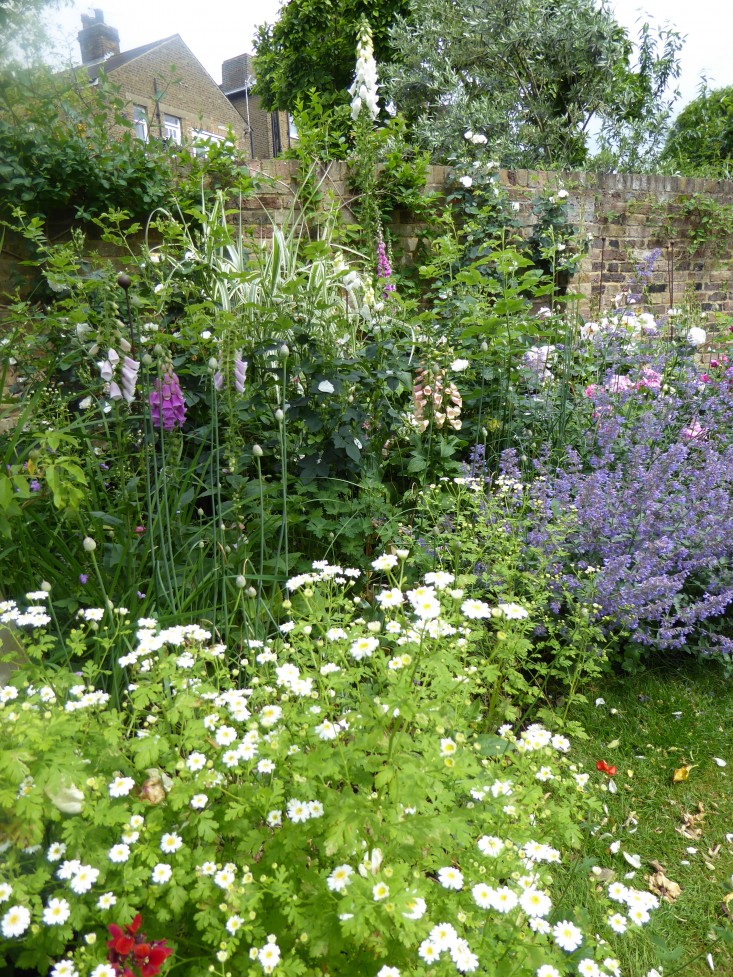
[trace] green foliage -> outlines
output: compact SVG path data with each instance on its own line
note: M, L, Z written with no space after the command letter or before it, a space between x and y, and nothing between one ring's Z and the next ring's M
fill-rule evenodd
M291 112L298 135L298 139L284 155L291 158L298 158L304 161L307 168L315 161L325 161L346 159L349 152L347 134L349 127L349 109L346 103L333 108L327 108L317 90L311 89L295 99Z
M721 203L714 197L705 193L679 194L670 204L663 207L653 202L653 212L659 219L659 239L668 245L684 247L690 256L708 254L712 254L722 258L728 253L733 235L733 205Z
M578 229L571 222L568 212L569 191L560 185L547 187L534 200L532 210L535 221L528 241L530 253L536 264L554 284L555 301L567 298L568 285L588 247L588 238L580 236Z
M395 587L408 588L409 566L387 553L372 563L387 575L384 600L352 599L357 570L327 565L291 581L292 613L270 643L251 642L231 664L209 628L161 629L151 620L135 626L121 608L95 629L92 613L78 623L72 653L101 644L125 705L116 711L95 687L93 668L76 677L77 659L52 673L37 656L0 693L2 811L6 845L0 877L5 907L26 907L30 925L0 936L0 962L43 972L64 956L87 974L105 958L107 923L127 924L138 911L150 938L165 939L174 951L172 969L187 977L224 963L236 973L260 974L267 944L282 975L375 973L384 966L423 975L425 944L436 925L454 925L472 961L489 972L503 965L528 976L544 963L569 976L580 958L605 958L615 937L607 924L577 934L582 946L574 956L529 924L534 917L553 923L584 918L563 896L580 846L601 809L590 779L569 754L570 740L536 724L516 734L508 724L494 734L495 647L527 626L512 619L476 623L487 605L465 601L445 574L408 593L410 611L394 601ZM68 917L50 925L42 917L52 898L64 899ZM34 624L12 608L9 616L39 635L45 615L41 604ZM603 889L591 897L605 916L614 908ZM434 602L442 611L439 629L431 617ZM492 907L492 892L505 901Z
M677 74L678 35L667 31L656 37L645 26L638 65L632 65L632 43L606 6L597 7L591 0L483 0L479 3L467 0L445 5L441 0L412 0L409 21L399 22L393 34L396 54L388 85L391 96L413 126L419 143L429 149L435 159L442 162L461 148L465 129L487 136L489 152L506 167L578 169L589 165L588 129L593 119L599 120L617 157L616 165L626 165L642 137L648 154L650 122L668 111L663 95L668 80Z
M348 104L347 90L353 79L355 54L359 24L362 17L367 17L372 27L376 59L378 64L391 59L392 47L389 31L397 16L408 12L408 0L290 0L281 9L278 20L273 24L260 27L255 42L256 90L266 108L290 111L296 106L299 97L305 98L315 90L322 105L329 111L340 105Z
M673 172L678 172L684 175L705 175L729 178L733 159L733 87L710 90L704 84L698 97L685 106L672 124L665 144L662 161Z
M496 666L498 682L493 694L508 694L514 703L532 703L532 712L564 723L576 703L586 701L582 691L591 681L608 672L607 642L599 625L595 623L593 575L579 572L572 588L565 586L563 597L567 610L561 618L551 612L550 603L557 599L552 586L559 577L557 569L563 543L556 545L553 560L530 542L533 510L523 484L515 479L501 475L489 482L482 450L475 451L466 475L426 487L419 500L418 514L409 536L430 541L421 553L425 564L451 571L456 578L472 582L472 589L492 605L507 609L504 621L500 612L495 613L500 623L496 646L489 659ZM574 521L573 513L560 513L552 531L561 542ZM562 712L548 708L558 694L565 700ZM582 734L580 727L571 723L572 734ZM512 629L504 626L516 615Z
M161 145L143 143L135 138L120 94L101 75L99 84L91 88L84 72L55 76L46 69L23 70L13 67L5 70L0 87L0 218L7 220L18 207L30 215L87 221L112 209L126 210L134 218L143 218L168 198L175 171L175 161Z
M41 23L41 15L50 8L55 9L68 5L70 0L0 0L0 64L9 61L23 52L25 56L35 56L47 43Z

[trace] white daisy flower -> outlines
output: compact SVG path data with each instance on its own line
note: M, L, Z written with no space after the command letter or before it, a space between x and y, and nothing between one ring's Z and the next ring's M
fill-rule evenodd
M115 798L126 796L132 791L135 786L135 782L133 778L129 777L121 777L117 776L111 784L108 785L109 795Z
M168 882L172 877L172 868L170 865L163 863L158 863L153 869L151 873L151 881L155 884L163 884Z
M48 902L43 911L43 922L49 925L61 925L67 921L70 915L70 907L68 901L64 899L52 898Z

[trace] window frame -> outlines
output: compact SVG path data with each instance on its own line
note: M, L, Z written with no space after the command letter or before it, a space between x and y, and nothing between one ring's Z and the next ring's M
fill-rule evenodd
M177 145L182 145L182 121L180 117L167 113L163 113L163 119L164 139Z
M134 102L132 112L132 120L135 133L135 137L145 143L149 142L150 132L147 106L136 104Z

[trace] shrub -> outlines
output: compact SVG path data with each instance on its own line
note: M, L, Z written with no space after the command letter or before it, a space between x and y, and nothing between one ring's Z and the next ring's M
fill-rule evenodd
M606 942L629 921L601 890L610 923L598 937L584 932L582 920L563 900L563 875L599 807L588 776L571 760L569 740L534 723L515 735L507 724L494 736L483 702L497 678L482 620L491 619L491 607L452 588L451 575L438 572L408 591L403 556L384 554L371 565L387 579L371 604L349 595L359 571L325 563L289 581L293 612L271 642L250 641L238 654L199 625L160 628L153 619L131 623L124 608L88 609L63 647L71 665L51 672L43 664L50 643L41 592L29 594L30 609L4 604L2 621L30 632L26 648L32 663L0 691L3 784L0 800L8 824L0 896L6 905L0 923L2 960L44 972L107 975L104 940L109 923L116 956L132 951L141 925L158 954L172 948L176 972L194 975L223 964L237 973L420 975L440 956L439 973L503 967L525 976L617 970ZM119 712L94 685L93 653L79 676L72 671L86 644L102 644L126 692ZM638 924L645 922L657 898L622 886L614 896ZM507 613L502 626L510 633L517 622Z

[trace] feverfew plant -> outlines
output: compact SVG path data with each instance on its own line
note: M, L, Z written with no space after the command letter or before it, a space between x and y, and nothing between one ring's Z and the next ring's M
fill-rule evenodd
M599 803L590 791L589 776L573 762L568 739L536 724L515 731L506 724L497 735L486 729L484 701L493 683L484 624L494 609L454 588L451 573L436 571L414 586L407 583L405 552L378 556L370 569L371 602L351 595L360 571L322 562L290 581L278 637L227 651L207 629L192 624L162 628L149 618L115 632L114 673L128 684L123 707L116 711L85 677L65 668L46 675L38 655L0 691L2 805L6 831L0 879L0 961L63 977L79 974L112 977L120 961L143 957L150 976L171 963L177 973L374 975L471 973L500 966L522 975L619 972L604 965L623 914L631 931L646 920L622 910L638 899L607 902L609 924L600 935L588 933L572 907L563 902L562 875ZM103 623L80 620L72 652L111 638ZM16 625L32 630L31 648L38 648L44 626L10 609ZM522 606L508 601L502 613L508 622L525 619ZM645 913L656 901L644 895Z

